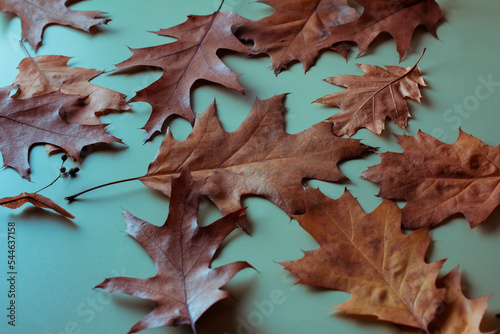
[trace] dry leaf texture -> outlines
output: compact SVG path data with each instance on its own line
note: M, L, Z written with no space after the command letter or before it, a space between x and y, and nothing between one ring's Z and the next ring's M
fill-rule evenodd
M0 11L12 13L20 17L23 37L26 38L33 48L37 49L41 43L43 31L46 26L52 24L56 24L70 26L84 31L89 32L92 27L109 23L109 19L99 17L105 13L97 11L76 11L69 9L66 5L67 0L0 0Z
M44 208L51 209L63 216L71 219L75 218L74 216L48 198L36 193L22 193L16 196L1 198L0 201L0 205L12 209L16 209L22 206L27 203L30 203L35 206L39 208Z
M215 253L228 234L236 228L236 220L242 214L243 210L232 213L205 227L198 227L197 216L200 193L203 186L203 181L193 181L188 170L184 169L179 178L171 180L173 188L168 217L163 226L157 226L136 218L128 212L124 212L128 233L141 244L156 265L157 275L151 278L141 279L125 277L109 278L95 287L105 289L110 292L119 292L154 301L156 307L132 328L129 333L134 333L150 328L172 325L191 325L195 331L194 324L203 313L216 302L229 296L229 292L219 289L237 273L243 269L252 267L246 262L235 262L215 268L209 268Z
M25 178L29 179L29 151L34 144L51 144L59 147L75 160L79 160L81 149L86 146L97 143L121 142L122 141L108 134L104 125L87 125L71 124L65 121L60 117L59 110L66 104L75 100L79 96L71 96L58 91L24 100L16 99L9 97L12 87L0 88L0 146L5 166L12 167Z
M359 46L359 54L365 51L377 36L384 32L389 33L394 39L401 59L405 52L410 46L412 37L415 30L419 25L423 25L432 35L437 38L436 29L437 24L443 17L439 5L433 0L403 0L399 1L385 0L357 0L357 2L364 7L363 13L358 20L337 27L327 39L323 43L320 47L326 47L342 41L351 41L356 42Z
M279 73L295 60L301 61L305 72L313 65L322 49L317 47L322 42L331 34L334 27L354 21L359 17L357 11L349 6L347 0L295 0L291 1L273 0L262 0L258 2L271 6L275 9L275 13L258 21L248 23L239 28L237 34L239 38L255 41L254 51L260 53L266 53L270 55L275 74ZM346 55L343 47L333 47L334 50ZM330 45L325 47L327 49L331 49Z
M219 84L243 93L243 89L237 81L238 75L226 66L220 59L216 52L223 49L249 54L250 50L245 46L233 35L231 27L250 21L232 12L218 12L207 16L189 16L186 22L174 27L161 30L155 33L162 36L178 38L178 41L168 44L138 49L132 49L133 55L127 60L117 65L117 69L123 69L138 66L161 68L163 73L160 79L144 89L138 92L131 102L145 101L152 106L152 114L144 127L146 131L148 140L156 131L160 131L164 121L171 115L178 115L193 123L195 115L191 108L190 96L191 88L196 81L203 80Z
M430 241L427 230L422 229L405 236L401 230L401 211L394 202L385 201L370 214L364 213L355 198L347 191L337 200L333 200L323 195L319 190L308 188L305 195L307 208L306 214L293 216L299 223L320 244L318 249L304 252L305 256L298 260L281 263L299 278L297 283L344 291L351 294L351 298L346 302L336 307L351 314L372 315L386 321L426 330L444 296L445 290L436 288L436 280L443 261L439 261L429 264L425 263L425 257Z
M387 116L401 127L406 129L408 118L411 117L405 98L411 99L420 102L421 97L420 86L426 86L419 69L416 65L407 69L397 66L386 66L386 69L373 65L357 64L359 68L367 74L362 76L348 75L343 75L326 79L329 83L347 88L345 91L328 95L313 102L316 102L340 108L340 112L327 119L334 123L333 133L340 136L345 135L351 136L363 127L373 132L380 135L385 127L385 120Z
M118 92L92 84L88 82L104 72L91 69L66 66L71 57L51 55L36 56L32 61L30 58L23 59L18 67L19 73L13 84L19 88L13 98L25 99L59 90L65 94L78 95L85 98L84 102L79 101L73 105L65 106L61 113L63 118L70 123L92 125L102 124L97 117L108 111L123 111L131 109L126 102L124 95Z
M379 165L373 166L363 173L363 177L380 185L380 197L394 199L405 199L407 203L403 210L403 225L408 228L438 225L446 219L458 213L463 214L472 228L484 221L500 203L500 151L499 147L492 147L461 131L456 142L452 144L447 144L439 141L431 136L421 132L414 136L397 136L399 144L403 147L405 153L395 153L389 152L381 154L382 161Z
M283 103L285 95L279 95L263 101L256 100L249 114L237 130L229 133L223 130L217 117L214 103L197 118L192 132L185 141L176 141L169 132L166 136L155 159L149 166L148 174L141 181L149 187L170 195L170 175L177 175L183 166L188 166L197 180L207 179L202 193L210 198L224 214L234 211L241 208L241 197L245 195L255 195L264 197L278 206L288 214L305 212L302 194L304 179L315 179L334 182L347 180L345 176L340 172L337 165L343 161L360 157L371 149L357 140L337 137L331 133L331 123L321 122L297 134L285 133L283 113L285 109Z

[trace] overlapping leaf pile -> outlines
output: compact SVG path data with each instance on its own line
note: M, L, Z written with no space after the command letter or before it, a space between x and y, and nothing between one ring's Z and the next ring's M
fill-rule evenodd
M221 61L217 52L224 50L245 54L267 53L276 75L295 61L301 62L305 71L313 66L321 51L331 49L347 57L351 43L357 43L361 55L379 34L386 32L394 38L401 58L409 47L416 26L423 25L436 37L436 26L443 16L435 0L374 1L358 0L364 11L361 15L344 0L261 0L276 10L272 15L253 22L234 13L217 11L209 16L190 16L183 24L156 32L160 36L178 38L174 43L132 50L133 56L117 65L117 71L134 67L153 67L163 69L161 78L137 93L131 102L145 101L152 106L151 116L143 128L148 141L172 114L181 116L193 124L193 131L185 141L177 141L168 133L146 175L134 178L170 197L170 212L165 225L158 227L124 212L128 233L140 243L157 266L157 276L145 279L119 277L107 279L96 287L153 300L156 307L131 329L130 333L167 325L189 325L196 334L195 322L209 307L230 294L219 289L241 270L252 266L245 262L238 262L215 268L209 268L215 252L223 240L237 225L246 228L240 199L247 194L267 198L296 220L320 244L318 249L306 252L302 259L282 263L285 268L296 275L301 283L351 293L351 299L336 308L352 314L373 316L400 326L404 333L480 333L479 326L487 306L487 297L469 300L462 295L458 268L439 279L442 261L427 263L425 259L430 241L426 228L405 235L400 227L416 228L437 225L455 213L462 213L473 227L485 220L500 203L499 151L462 132L456 144L444 144L425 134L398 137L405 153L383 153L381 164L370 168L362 175L380 185L380 195L386 200L371 214L365 214L349 191L336 201L304 185L305 180L314 179L332 182L347 181L337 166L343 161L359 158L373 149L357 140L339 136L351 136L363 127L381 135L387 116L405 129L410 113L405 98L421 102L420 87L425 86L418 63L411 67L359 65L365 76L344 75L326 79L331 83L348 89L314 101L341 108L339 113L297 134L287 134L284 129L284 95L256 101L247 117L236 131L229 133L223 130L217 116L215 103L198 117L192 111L190 94L196 82L209 81L243 93L244 89L237 81L238 75ZM24 178L29 178L28 152L35 144L49 144L49 150L61 150L78 161L82 147L100 142L121 142L108 134L97 117L110 110L123 111L130 109L122 94L88 83L103 72L66 66L70 58L61 56L39 56L24 59L19 66L20 72L14 83L18 91L10 97L12 87L0 88L0 146L5 166L15 168ZM44 27L50 23L69 25L85 30L110 21L99 17L101 12L73 12L59 0L43 0L37 8L29 1L0 1L0 11L12 12L21 17L23 34L35 49L40 44ZM52 209L68 217L73 217L52 201L36 193L24 193L0 200L0 205L14 209L26 203ZM226 216L206 227L200 228L196 220L201 195L208 197ZM409 202L401 211L391 199L404 199ZM252 50L238 39L255 41ZM35 9L39 15L26 16Z

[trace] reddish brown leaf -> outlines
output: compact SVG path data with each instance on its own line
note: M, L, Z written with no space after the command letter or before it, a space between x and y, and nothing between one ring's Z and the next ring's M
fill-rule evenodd
M88 82L104 72L93 69L89 69L66 66L71 57L51 55L42 55L32 59L28 58L23 59L18 67L19 73L13 84L19 88L13 98L25 99L46 94L50 92L59 90L65 94L78 95L85 98L84 102L78 101L74 104L69 106L65 106L61 113L62 117L70 123L90 125L102 124L97 117L108 111L125 111L131 108L126 102L124 95L118 92L92 84Z
M447 144L439 141L431 136L421 132L414 136L397 136L399 144L403 147L405 153L395 153L389 152L381 154L382 161L379 165L373 166L363 173L363 177L380 185L380 197L394 199L403 199L408 202L403 209L403 225L408 228L438 225L446 219L458 213L462 213L469 222L472 228L485 220L500 203L500 148L487 145L460 130L459 136L455 144Z
M194 83L199 80L204 80L216 83L243 93L243 89L236 80L239 75L230 69L219 59L217 52L222 49L249 54L250 50L245 46L233 35L231 27L250 21L232 12L217 12L207 16L189 16L186 22L177 26L155 32L160 36L172 37L180 39L174 43L138 49L132 49L133 55L127 60L117 65L117 69L123 69L138 66L157 67L163 69L163 76L151 85L138 92L131 102L145 101L152 106L152 114L144 127L146 131L148 140L156 131L160 131L164 121L171 115L178 115L193 123L195 115L191 108L190 97L190 92Z
M22 0L0 0L0 11L12 13L20 17L21 21L23 38L24 36L36 50L41 42L43 31L46 26L52 24L56 24L70 26L84 31L89 32L92 27L103 24L106 24L111 20L99 17L105 13L97 11L76 11L69 9L66 5L67 0L38 0L34 1Z
M437 38L436 31L436 25L443 17L439 5L433 0L403 0L399 1L385 0L357 0L357 2L364 7L363 13L358 20L337 27L328 38L319 47L327 47L336 43L346 41L351 41L356 42L359 46L359 54L365 51L377 36L384 32L389 33L394 39L401 59L405 52L410 46L411 41L414 31L419 25L423 25L433 36Z
M275 74L279 73L289 65L292 61L297 60L301 62L305 71L313 65L322 49L332 49L329 45L321 48L316 47L330 35L334 27L354 21L359 17L358 12L349 6L347 0L296 0L292 1L272 0L260 0L260 2L273 7L276 11L272 15L255 22L248 23L239 28L237 34L239 38L255 41L254 51L260 53L266 53L271 56L272 64ZM343 46L332 48L346 56Z
M110 292L120 292L154 301L156 305L153 311L132 327L129 333L134 333L150 328L172 325L191 325L195 333L195 323L204 312L216 302L229 296L229 292L219 289L236 274L243 269L252 267L246 262L236 262L215 268L209 268L215 253L228 234L236 228L236 220L244 211L240 210L230 214L205 227L200 228L197 223L198 204L203 182L193 180L187 169L184 169L179 178L171 180L173 188L168 217L163 226L156 226L133 216L127 212L123 212L128 227L127 232L141 244L156 265L157 275L151 278L141 279L125 277L109 278L95 287L105 289Z
M319 244L319 249L304 252L305 256L298 260L281 263L299 278L297 283L344 291L351 294L351 298L346 302L336 307L350 314L372 315L386 321L421 329L428 333L427 328L444 296L446 290L436 288L436 279L444 260L428 264L424 260L430 241L427 230L422 229L406 235L401 232L401 211L394 202L385 201L370 214L365 214L354 197L347 190L339 200L333 200L325 196L319 190L308 188L305 195L307 210L305 214L293 216L306 231L312 235Z
M185 141L177 141L168 133L155 160L150 164L148 174L141 179L145 185L170 195L170 175L177 175L184 166L188 166L196 180L207 179L202 193L210 198L224 214L234 211L241 208L241 197L245 195L255 195L264 197L278 206L288 214L305 212L305 208L302 196L303 182L307 179L316 179L334 182L346 180L345 176L340 172L337 166L339 162L359 157L370 150L368 146L361 144L358 140L342 138L332 135L330 122L321 122L298 134L287 134L284 129L284 94L262 101L256 100L248 116L236 131L228 133L223 130L216 115L215 103L197 118L192 132Z
M3 156L4 166L12 167L25 178L29 179L29 163L28 159L30 148L36 144L44 144L48 143L59 147L75 160L79 160L80 153L83 147L97 143L121 142L122 141L106 133L105 125L88 125L70 124L63 120L58 113L61 107L79 97L65 94L58 91L24 100L9 98L12 87L0 88L0 150Z
M395 121L401 128L406 128L408 119L411 116L406 103L406 98L420 102L421 96L419 86L426 86L419 68L415 65L409 69L396 66L386 66L387 70L374 65L358 64L357 66L367 74L361 76L343 75L326 79L329 83L348 88L344 91L328 95L313 102L316 102L340 108L340 112L327 119L334 123L334 133L339 136L346 135L351 136L363 127L380 135L385 127L386 116Z
M46 208L51 209L63 216L73 219L75 217L58 205L48 198L43 196L36 193L22 193L16 196L1 198L0 201L0 205L12 209L16 209L22 206L27 203L30 203L37 207L42 208Z

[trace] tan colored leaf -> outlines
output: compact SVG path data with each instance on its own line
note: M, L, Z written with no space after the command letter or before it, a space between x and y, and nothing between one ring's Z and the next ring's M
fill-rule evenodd
M437 286L441 288L445 288L447 292L442 306L430 326L430 333L435 334L494 334L495 331L485 333L480 331L480 325L483 317L488 305L489 296L486 296L470 300L465 297L462 292L461 282L461 278L457 267L445 276L437 280ZM404 329L403 334L416 334L420 332L412 329Z
M220 289L225 284L236 274L243 269L252 267L246 262L235 262L216 268L209 268L215 253L227 235L236 228L235 222L244 210L240 210L230 214L205 227L199 227L197 223L198 205L203 181L193 181L188 169L184 169L178 178L172 180L172 194L168 218L163 226L157 226L137 218L127 212L123 214L127 224L127 232L142 245L155 264L158 273L153 277L144 279L124 277L109 278L95 287L105 289L109 292L119 292L154 301L156 307L128 332L133 333L150 328L173 325L190 325L196 334L195 323L204 312L219 300L229 297L230 293Z
M336 307L350 314L371 315L393 323L421 329L427 332L427 328L444 296L445 290L436 288L436 280L443 261L439 261L429 264L425 262L425 257L430 241L427 230L422 229L406 235L401 232L401 211L394 202L385 201L370 214L364 213L355 198L347 191L337 200L333 200L323 195L319 190L308 188L305 195L307 210L305 214L293 216L299 223L320 244L318 249L304 252L304 257L295 261L285 262L281 264L298 277L298 283L348 292L352 295L348 301Z
M71 105L66 105L61 112L62 117L69 123L91 125L102 124L97 117L108 111L125 111L130 109L125 100L125 95L115 91L95 85L88 82L104 72L93 69L89 69L66 66L71 57L51 55L42 55L32 59L28 58L23 59L18 67L19 73L13 84L19 88L13 98L25 99L46 94L50 92L59 90L66 94L82 96L85 100L81 101L77 101Z
M172 115L178 115L193 123L196 114L192 111L190 93L193 85L196 81L203 80L219 84L243 93L243 89L237 81L238 75L226 66L220 59L216 52L223 49L249 54L252 52L236 38L231 30L232 26L246 23L250 21L232 12L217 12L211 15L203 16L190 15L186 22L174 27L160 30L155 34L162 36L178 38L178 41L168 44L138 49L132 49L133 55L128 59L117 65L117 69L124 69L137 66L144 66L160 68L163 70L163 76L151 85L138 92L131 102L148 102L152 107L152 114L144 127L146 131L148 140L155 132L160 131L165 120Z
M75 217L58 205L48 198L36 193L22 193L16 196L1 198L0 201L0 205L12 209L16 209L22 206L27 203L30 203L39 208L44 208L51 209L63 216L69 218L73 219Z
M321 48L316 47L331 34L334 27L354 21L359 17L357 11L349 6L347 0L295 0L291 1L273 0L260 0L260 2L275 8L275 13L258 21L247 23L237 30L238 38L255 41L254 51L271 55L272 64L275 74L279 73L295 60L301 61L305 72L314 64L321 50L333 48L329 46ZM347 57L343 46L334 46L333 49Z
M34 1L24 0L0 0L0 11L12 13L20 17L23 37L26 38L33 48L37 49L42 40L43 31L46 26L52 24L56 24L70 26L84 31L89 32L91 28L98 25L106 24L111 20L99 17L105 13L97 11L75 11L66 7L67 0L38 0Z
M343 75L326 79L329 83L347 88L345 91L328 95L313 102L316 102L340 108L340 112L327 119L334 123L333 133L340 136L345 135L351 136L362 128L366 128L374 133L380 135L385 127L385 120L387 116L401 127L406 129L408 118L411 117L405 98L411 99L420 103L421 95L419 86L426 86L419 69L416 64L410 68L404 68L396 66L388 66L384 69L374 65L358 64L357 66L367 74L362 76L348 75Z
M71 124L63 120L60 116L59 111L61 107L75 100L78 96L68 95L58 91L24 100L16 99L9 97L12 87L0 88L0 150L3 156L4 166L12 167L25 178L29 179L30 168L28 158L30 149L37 144L51 144L61 148L73 159L79 161L81 149L86 146L97 143L121 142L122 141L108 134L104 125L89 125Z
M443 17L439 5L433 0L403 0L399 1L385 0L355 0L364 7L363 13L358 20L337 27L327 39L318 47L327 47L339 42L352 41L358 44L360 54L367 49L377 36L384 32L390 34L394 39L401 60L406 50L410 47L412 37L416 28L421 25L425 27L433 36L437 38L436 29L437 24Z
M241 208L241 197L245 195L257 195L268 199L288 214L305 212L302 194L304 179L315 179L333 182L347 180L336 166L342 161L357 158L370 150L368 146L361 144L359 140L340 138L331 133L331 123L321 122L298 134L285 133L283 113L285 109L283 103L285 95L279 95L263 101L256 100L249 114L237 130L228 133L223 130L216 115L215 103L211 105L206 111L197 117L192 133L183 141L176 141L169 132L161 145L157 158L149 166L148 174L141 181L149 187L170 195L170 175L177 175L184 166L188 166L196 180L208 180L201 193L215 203L225 215Z
M403 210L403 225L408 228L438 225L446 219L458 213L463 214L472 228L484 221L500 203L500 147L492 147L461 131L456 142L452 144L447 144L439 141L431 136L421 132L414 136L397 136L399 144L403 147L405 153L395 153L389 152L381 154L382 161L379 165L373 166L363 173L363 177L380 185L379 196L392 199L405 199L407 203Z

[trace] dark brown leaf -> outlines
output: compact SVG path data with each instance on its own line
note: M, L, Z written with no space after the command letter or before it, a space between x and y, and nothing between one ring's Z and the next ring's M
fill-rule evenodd
M381 154L382 160L380 164L369 168L362 176L380 185L380 197L394 199L403 199L408 202L403 209L403 225L408 228L438 225L446 219L461 212L473 227L484 221L500 203L500 148L489 146L460 130L459 136L456 142L452 144L447 144L439 141L431 136L421 132L414 136L397 136L399 144L403 147L405 153L397 153L389 152Z
M59 147L75 160L79 160L81 149L86 146L97 143L121 142L121 140L107 134L105 125L87 125L71 124L63 120L60 116L59 111L61 107L78 98L77 96L68 95L58 91L24 100L16 99L9 97L12 87L0 88L0 146L5 166L12 167L25 178L29 179L29 172L30 168L28 159L30 149L36 144L51 144Z
M241 197L245 195L257 195L268 199L288 214L301 213L305 211L302 193L304 187L303 182L308 179L315 179L333 182L343 181L347 179L336 166L342 161L357 158L371 149L357 140L337 137L331 133L332 123L321 122L298 134L285 133L283 113L285 109L283 103L285 95L279 95L263 101L256 100L249 114L237 130L228 134L223 130L216 115L215 103L197 118L192 132L185 141L177 141L168 133L155 160L149 166L148 174L142 178L143 183L149 187L170 195L170 175L177 175L184 166L188 166L196 180L208 180L202 191L225 214L241 208Z
M316 47L331 34L334 27L354 21L359 17L357 11L349 6L347 0L295 0L291 1L273 0L261 0L257 2L266 4L277 10L272 15L255 22L248 23L239 28L237 34L240 39L252 40L255 42L254 51L260 53L265 53L271 56L272 64L275 74L279 73L289 65L292 61L297 60L301 62L306 72L315 62L321 50L326 49L333 49L329 46L321 48ZM345 47L341 45L333 47L334 50L346 56Z
M439 5L433 0L403 0L399 1L385 0L357 0L357 2L364 7L363 13L358 20L337 27L325 41L318 47L327 47L339 42L351 41L359 44L359 54L365 51L377 36L384 32L389 33L394 39L401 59L405 52L410 46L411 41L414 31L418 26L423 25L433 36L437 38L436 29L436 25L443 17Z
M236 262L215 268L210 268L214 254L228 234L236 228L236 220L242 214L243 209L232 213L205 227L198 227L197 217L200 193L203 186L203 181L193 181L188 170L184 168L178 179L172 179L172 194L168 218L163 226L157 226L132 216L129 212L124 212L128 233L139 242L155 263L158 274L152 278L140 279L125 277L109 278L95 287L105 289L109 292L120 292L155 301L155 309L132 327L129 333L134 333L150 328L172 325L190 325L196 334L195 323L204 312L216 302L229 296L229 292L219 289L236 274L243 269L252 267L246 262Z
M117 69L124 69L136 66L156 67L163 69L162 77L146 88L138 92L131 102L145 101L152 106L152 114L144 127L146 131L148 140L156 131L160 131L164 121L171 115L178 115L193 123L195 115L191 108L190 92L194 83L199 80L204 80L222 85L243 93L243 89L237 81L238 75L226 66L220 59L216 52L222 49L249 54L250 50L239 41L233 34L231 28L232 26L246 23L250 21L232 12L216 12L212 15L202 16L191 15L186 22L174 27L160 30L155 34L162 36L178 38L179 40L173 43L138 49L132 49L133 55L127 60L117 65Z

